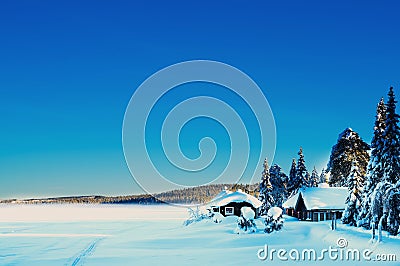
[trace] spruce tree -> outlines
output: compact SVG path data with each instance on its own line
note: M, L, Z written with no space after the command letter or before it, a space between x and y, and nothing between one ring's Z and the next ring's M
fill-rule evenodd
M300 188L304 187L308 187L310 182L310 176L306 168L304 156L303 151L301 146L300 149L298 153L299 157L296 165L295 159L293 159L292 166L290 172L290 196L292 196L296 194Z
M385 117L382 99L378 107L374 135L371 145L373 149L371 156L368 181L364 189L372 191L370 194L367 190L364 194L363 208L358 221L362 226L369 228L388 231L392 235L396 235L399 233L400 219L400 181L399 177L400 163L400 130L398 124L399 120L399 116L396 112L396 102L394 92L391 86L388 95L388 99L386 107L386 120Z
M270 175L268 163L267 158L264 161L261 181L259 187L259 195L258 199L262 202L262 206L260 208L260 215L266 215L268 210L273 206L274 202L274 200L272 196L272 186L270 180Z
M298 184L296 172L297 167L296 163L296 159L293 158L289 174L288 189L287 188L288 192L287 193L288 197L292 196L294 194L293 191L295 190L296 184Z
M374 133L373 138L371 142L371 155L368 167L368 171L366 177L366 182L363 190L362 201L362 207L361 212L358 218L358 225L370 229L373 216L373 211L371 208L374 199L373 198L375 194L373 193L378 183L382 180L383 174L382 162L383 152L383 148L385 140L383 135L385 131L386 125L386 108L383 97L381 99L377 106L375 123L374 126ZM377 226L377 222L375 219L375 229Z
M309 185L309 174L306 168L304 156L302 147L300 147L300 149L298 153L299 157L297 164L296 173L296 179L298 183L296 185L296 190L303 187L308 187Z
M328 162L328 170L330 174L329 186L348 186L347 182L348 178L351 173L351 169L354 161L356 163L360 171L360 175L365 176L369 160L369 156L368 151L370 146L360 138L359 134L354 131L350 128L347 128L340 134L337 143L332 148L329 164Z
M347 204L342 220L343 223L355 226L357 222L357 218L359 214L361 205L361 198L362 188L364 184L364 177L361 173L357 163L357 161L353 161L350 175L348 177L348 181L347 181L349 193L345 203Z
M400 170L400 129L398 125L399 120L399 116L396 112L396 102L393 87L390 88L388 95L387 109L386 126L385 130L383 134L384 139L382 160L383 174L383 179L393 184L399 180Z
M282 168L280 174L282 180L282 184L284 188L284 201L286 201L290 195L289 192L288 188L289 186L289 178L282 170Z
M282 204L286 199L286 192L287 176L283 173L281 168L279 165L275 164L270 168L270 180L272 187L272 191L271 193L274 200L274 206L282 208Z
M310 183L310 187L318 187L318 186L320 179L320 178L316 169L314 165L314 167L311 175Z
M305 177L304 182L305 180L304 184L306 184L301 187L312 187L312 185L311 176L309 171L306 171Z
M327 173L326 173L325 169L322 169L322 171L320 177L319 183L321 184L326 183L328 183L327 177Z
M376 190L381 189L380 193L384 196L382 197L383 203L383 213L380 219L387 231L392 235L397 235L400 222L400 212L399 208L400 198L400 171L400 129L398 125L399 120L399 116L396 112L396 102L393 87L391 87L388 94L387 111L387 115L385 123L386 127L383 135L384 139L382 160L383 176L381 183L384 185L378 184Z

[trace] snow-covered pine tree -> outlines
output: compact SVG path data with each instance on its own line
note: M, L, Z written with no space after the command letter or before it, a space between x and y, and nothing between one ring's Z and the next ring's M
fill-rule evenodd
M268 209L272 207L274 203L274 200L272 196L272 186L270 180L270 175L268 163L267 158L264 161L263 165L263 169L261 181L259 187L259 195L258 199L262 202L262 206L260 208L260 215L264 215L267 213Z
M385 139L383 147L382 165L383 169L383 180L391 182L389 183L395 184L399 180L400 170L400 129L398 125L399 120L399 116L396 112L396 102L393 88L391 86L388 94L387 111L386 126L383 135Z
M370 210L371 219L370 222L370 226L367 228L373 228L378 229L379 226L382 230L386 230L386 219L387 215L385 214L384 216L384 200L386 196L385 195L386 191L391 187L391 184L383 181L379 182L371 195Z
M368 151L370 149L368 144L363 141L358 134L350 128L347 128L340 134L337 143L332 148L329 164L328 162L328 170L330 174L329 186L347 186L347 181L349 176L351 172L352 164L356 161L361 176L365 176L369 160L369 156Z
M393 87L390 87L388 95L387 109L386 126L385 130L383 134L384 140L382 160L383 175L383 179L380 183L385 184L381 186L378 184L376 189L380 188L384 199L383 206L383 215L381 218L382 224L386 224L386 228L391 235L397 235L399 227L400 221L399 199L400 187L400 129L398 125L399 119L400 116L396 113L396 102Z
M311 174L310 185L310 187L318 187L318 186L320 179L320 178L316 169L315 167L315 165Z
M374 133L373 138L371 142L371 155L368 167L368 172L367 172L365 185L363 190L362 201L362 205L360 214L358 218L358 226L362 226L368 229L372 228L371 227L371 223L373 218L371 207L373 199L374 191L378 183L382 180L383 174L383 170L381 161L383 156L384 134L386 126L386 108L383 97L381 99L377 106L375 123L374 126ZM373 226L376 230L379 220L376 216Z
M357 218L359 214L361 205L361 198L362 188L364 185L364 176L361 174L360 169L357 164L357 161L353 161L350 176L349 174L347 183L348 185L349 195L346 200L346 208L342 220L343 223L355 226L357 223Z
M281 173L280 175L282 180L282 184L284 188L283 195L284 193L284 200L283 202L287 200L289 196L290 195L288 190L289 184L289 178L282 170L281 168Z
M299 157L297 164L296 173L296 179L298 182L296 191L296 193L298 189L302 187L308 187L310 182L310 176L307 170L305 163L305 161L302 147L300 147L300 149L298 153Z
M237 229L234 231L239 234L242 233L253 233L257 231L257 229L256 225L254 221L255 215L254 211L249 207L242 207L241 210L241 215L238 219L237 224Z
M302 187L311 187L311 176L309 171L307 171L305 177L305 185Z
M265 227L264 231L267 233L271 233L274 231L278 231L282 229L284 223L284 219L282 217L283 211L281 208L277 207L272 207L268 212L265 220L264 221Z
M300 147L300 149L298 153L299 157L299 158L296 165L295 159L293 159L293 160L290 172L290 177L289 184L290 182L289 191L290 189L289 197L295 195L298 191L300 188L309 186L310 178L310 176L306 168L303 151L302 147Z
M320 184L327 183L328 183L327 177L327 173L326 173L325 169L322 169L322 170L319 181Z
M287 177L282 171L281 167L279 165L275 164L270 168L270 180L272 187L272 196L274 200L274 202L273 206L279 207L281 208L283 203L286 199L286 195Z
M296 159L293 158L289 174L289 178L287 192L288 198L294 194L293 191L295 190L296 186L298 183L296 172L297 167L296 163Z

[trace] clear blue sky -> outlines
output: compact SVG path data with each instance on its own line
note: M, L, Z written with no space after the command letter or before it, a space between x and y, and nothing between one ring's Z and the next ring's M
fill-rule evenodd
M287 171L300 146L303 146L307 165L310 169L315 165L319 170L326 165L331 148L340 132L347 127L352 127L368 142L371 138L376 104L387 92L390 85L395 86L396 93L400 96L400 4L396 1L258 1L250 3L245 1L140 1L36 1L2 1L0 12L0 198L63 195L98 194L111 195L141 193L133 180L124 161L121 142L121 127L126 106L135 89L150 75L164 67L182 61L197 59L206 59L224 62L242 70L258 83L268 100L275 116L278 137L275 161Z

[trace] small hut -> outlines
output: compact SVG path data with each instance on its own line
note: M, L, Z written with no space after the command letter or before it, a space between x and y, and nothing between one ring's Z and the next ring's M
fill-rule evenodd
M213 212L218 212L222 215L226 217L227 216L241 216L241 207L250 207L254 212L257 216L258 210L259 206L260 208L263 203L253 196L246 193L239 189L235 192L232 192L226 189L218 194L209 204L210 207Z

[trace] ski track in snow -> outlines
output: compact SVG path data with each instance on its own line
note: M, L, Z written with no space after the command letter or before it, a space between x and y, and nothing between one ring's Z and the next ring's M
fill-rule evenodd
M72 266L74 266L83 265L84 261L84 259L92 254L95 248L98 243L98 242L102 240L102 238L99 238L90 243L90 245L85 248L85 249L81 251L77 257L76 257L71 265Z
M315 222L300 221L284 215L285 223L282 231L264 234L264 222L260 219L255 220L259 231L254 234L234 234L237 223L237 217L226 217L218 224L208 220L186 226L181 225L187 216L186 210L167 206L160 207L156 206L131 206L122 208L119 206L88 208L90 218L77 221L75 217L61 221L56 217L51 221L55 206L40 206L40 214L47 215L46 222L33 221L20 223L10 222L1 222L2 218L7 221L12 220L6 216L0 217L0 265L42 266L49 265L84 266L115 265L193 265L220 265L222 256L224 265L295 265L354 266L373 266L376 262L360 261L334 261L327 257L322 261L279 261L275 255L273 260L260 261L257 256L257 251L267 245L271 249L299 250L314 249L318 252L325 248L336 247L338 238L345 238L348 243L348 247L363 250L367 248L373 251L373 255L378 254L397 254L397 261L380 261L378 266L399 266L400 237L389 237L384 233L383 243L370 243L370 231L339 224L336 231L331 230L329 221ZM15 214L21 211L19 206L15 206ZM80 210L81 206L71 208L72 215L73 208ZM34 211L38 210L38 206L33 206Z

